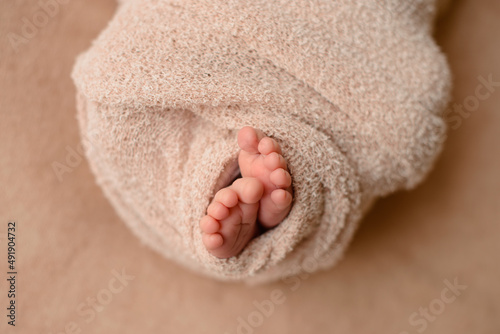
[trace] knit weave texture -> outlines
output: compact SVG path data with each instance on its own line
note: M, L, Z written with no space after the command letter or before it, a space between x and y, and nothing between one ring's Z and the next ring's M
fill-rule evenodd
M142 240L162 254L198 272L220 279L265 282L306 271L330 268L341 258L363 214L376 198L401 189L411 189L421 181L429 171L443 144L446 128L442 113L448 101L450 86L450 75L447 63L431 36L436 7L433 0L189 0L124 0L113 18L88 51L78 57L73 73L78 92L78 117L87 156L98 183L121 217ZM251 241L240 255L227 259L219 259L209 254L202 243L199 222L220 185L224 169L235 171L238 152L236 131L247 125L260 129L280 143L293 179L294 201L290 213L282 223Z

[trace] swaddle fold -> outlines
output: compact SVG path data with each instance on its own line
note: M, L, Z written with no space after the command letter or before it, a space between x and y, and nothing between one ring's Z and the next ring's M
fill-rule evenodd
M73 74L78 93L78 117L88 159L99 184L121 217L143 241L164 255L196 271L219 279L264 282L301 272L329 268L341 258L363 214L376 198L400 189L411 189L426 176L441 148L446 128L441 115L449 96L450 76L445 59L430 36L435 8L433 1L419 1L410 6L403 1L372 1L290 0L286 1L158 0L129 0L122 3L108 26L85 53L78 58ZM248 124L279 141L293 179L294 201L290 213L282 223L252 240L242 253L229 259L219 259L209 254L203 245L198 225L216 191L220 188L224 170L237 175L237 130Z

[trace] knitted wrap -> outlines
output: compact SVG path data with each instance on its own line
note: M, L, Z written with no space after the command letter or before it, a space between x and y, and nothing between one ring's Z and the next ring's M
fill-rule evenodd
M78 117L88 159L99 185L128 226L146 243L164 255L196 271L219 279L265 282L301 272L329 268L342 256L363 214L375 199L400 189L410 189L420 182L429 171L444 142L445 128L442 113L447 103L450 89L450 75L446 61L431 36L436 7L434 1L380 0L374 1L298 0L123 0L114 17L89 50L79 56L73 74L78 93ZM237 167L237 130L248 124L279 141L293 179L294 201L290 213L282 223L251 241L240 255L227 259L219 259L209 254L202 243L199 222L220 186L224 168L233 174Z

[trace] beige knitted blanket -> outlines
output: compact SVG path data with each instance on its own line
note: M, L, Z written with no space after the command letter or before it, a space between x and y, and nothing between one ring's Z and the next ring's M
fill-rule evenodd
M197 271L219 279L264 282L301 272L329 268L340 259L365 211L375 199L400 189L410 189L423 179L441 149L446 127L441 115L448 99L450 76L446 61L431 36L436 7L433 0L127 0L122 2L114 18L89 49L78 58L73 74L78 91L78 116L87 156L99 184L121 217L142 240L165 256ZM221 186L220 178L224 169L236 170L238 149L235 133L246 124L258 128L281 143L293 179L294 203L288 216L280 225L255 238L238 257L219 259L209 254L203 245L198 225L215 193Z

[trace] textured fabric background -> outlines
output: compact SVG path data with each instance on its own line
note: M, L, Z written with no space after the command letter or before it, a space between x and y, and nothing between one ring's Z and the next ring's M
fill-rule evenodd
M0 2L0 185L0 257L4 259L5 225L9 218L19 222L19 321L15 331L7 327L3 311L6 301L4 277L0 281L0 333L61 333L74 321L85 333L136 333L141 332L236 333L239 316L245 319L257 309L254 303L269 299L273 290L282 291L286 299L253 333L322 333L332 331L355 333L416 333L418 328L410 325L407 318L439 297L447 280L457 279L468 288L426 327L425 333L499 333L500 323L496 315L500 313L499 222L500 157L498 153L500 118L500 94L497 89L472 112L454 113L446 146L436 168L422 185L412 192L401 192L379 201L363 222L343 261L334 269L294 281L283 281L268 285L250 288L242 284L221 283L192 274L141 245L117 216L97 186L85 159L69 153L78 150L80 141L75 113L75 90L69 77L76 55L82 52L105 26L115 9L113 1L70 1L16 53L5 37L8 32L20 33L24 16L30 20L40 8L34 1ZM500 48L496 32L500 29L500 9L497 1L483 0L457 2L437 30L440 43L448 56L454 75L453 103L471 102L480 83L477 77L491 75L500 82ZM86 300L102 296L113 276L113 269L136 277L93 317L79 315L77 310ZM52 166L55 161L69 167L60 182ZM6 273L6 261L0 261L0 273Z

